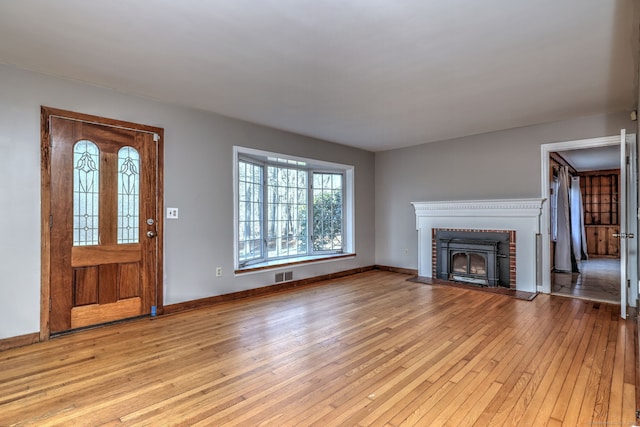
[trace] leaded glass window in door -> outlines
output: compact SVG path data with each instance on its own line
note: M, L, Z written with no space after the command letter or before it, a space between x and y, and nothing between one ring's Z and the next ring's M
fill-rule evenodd
M75 143L73 151L74 178L73 187L73 246L99 245L99 179L100 151L96 144L88 140L82 140Z
M140 156L137 150L129 146L124 146L118 152L118 244L138 243L139 241L140 175Z

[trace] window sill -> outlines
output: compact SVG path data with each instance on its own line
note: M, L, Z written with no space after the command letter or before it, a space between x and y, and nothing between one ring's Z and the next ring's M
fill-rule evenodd
M357 255L354 253L342 253L340 254L317 255L277 260L253 264L247 267L239 268L234 271L236 275L267 270L272 269L289 267L289 266L312 263L319 262L324 262L348 258L352 258Z

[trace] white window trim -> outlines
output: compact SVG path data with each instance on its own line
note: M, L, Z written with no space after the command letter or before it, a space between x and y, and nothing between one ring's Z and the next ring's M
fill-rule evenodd
M269 261L261 263L253 263L245 267L240 267L238 252L238 233L239 205L238 200L239 196L238 189L238 163L241 157L252 158L269 163L268 158L275 158L295 162L303 162L307 168L319 172L340 172L344 174L343 225L343 252L335 255L341 256L355 253L355 223L354 200L355 196L354 189L354 166L301 157L237 146L233 146L233 241L234 269L241 274L243 269L250 270L259 267L269 268L273 263ZM298 258L311 259L317 257L318 261L327 261L327 253L318 253L318 255L308 255L301 257L283 258L294 261Z

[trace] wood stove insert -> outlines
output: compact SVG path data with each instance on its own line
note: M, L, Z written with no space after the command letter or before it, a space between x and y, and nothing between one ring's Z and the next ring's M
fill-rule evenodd
M491 287L501 286L510 287L509 280L509 233L468 231L436 230L436 277L444 280L461 282Z

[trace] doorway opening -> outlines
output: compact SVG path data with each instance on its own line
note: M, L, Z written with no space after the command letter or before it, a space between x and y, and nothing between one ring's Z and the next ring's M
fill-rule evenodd
M620 232L620 147L615 145L600 147L551 152L549 156L550 169L549 174L550 221L551 225L550 234L551 293L560 295L620 304L620 240L617 236Z
M608 302L612 302L617 297L616 302L624 305L621 309L621 316L626 317L626 305L635 306L638 289L637 274L637 241L633 238L637 231L637 173L636 134L627 134L622 130L621 135L599 138L545 144L541 146L542 196L547 199L540 220L542 229L539 251L539 290L545 293L553 293ZM596 187L596 193L588 196L582 190L584 215L591 215L588 219L584 217L587 257L572 258L579 263L577 270L574 264L556 271L552 223L552 210L557 208L553 203L554 174L552 157L553 153L560 153L572 163L574 155L590 159L591 165L587 167L580 166L583 181ZM606 151L611 157L611 165L603 163ZM603 183L610 186L605 198L601 189ZM583 202L591 203L587 208ZM619 176L615 168L620 170ZM607 203L606 209L601 208Z

